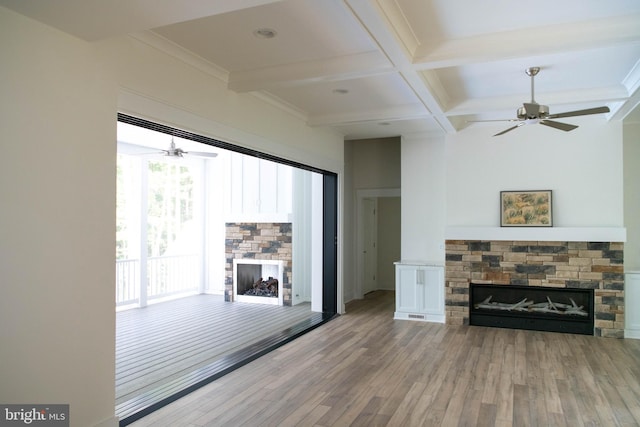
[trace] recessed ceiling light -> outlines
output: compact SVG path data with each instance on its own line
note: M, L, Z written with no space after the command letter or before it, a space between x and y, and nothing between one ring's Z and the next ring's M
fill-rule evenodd
M333 93L338 94L347 94L349 91L346 89L338 88L340 89L335 89L334 88Z
M269 39L274 38L277 34L278 33L274 30L269 28L262 28L258 29L253 32L254 36L259 37L257 38Z

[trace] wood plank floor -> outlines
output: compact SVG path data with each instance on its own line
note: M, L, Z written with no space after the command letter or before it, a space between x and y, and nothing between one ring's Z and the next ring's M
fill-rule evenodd
M277 333L312 316L309 303L290 307L243 303L226 303L223 296L213 295L197 295L156 304L140 309L134 309L118 312L116 316L116 414L122 416L128 413L132 401L139 401L140 397L151 394L156 390L168 387L179 379L240 349L253 344L269 334Z
M347 304L347 313L237 370L135 422L133 426L501 426L640 426L640 340L623 340L543 332L424 323L393 319L394 292L382 291L368 295L364 300Z

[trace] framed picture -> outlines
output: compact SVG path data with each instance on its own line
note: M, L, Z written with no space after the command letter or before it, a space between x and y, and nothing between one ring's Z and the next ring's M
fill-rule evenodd
M500 191L501 227L552 227L552 190L539 190L535 191Z

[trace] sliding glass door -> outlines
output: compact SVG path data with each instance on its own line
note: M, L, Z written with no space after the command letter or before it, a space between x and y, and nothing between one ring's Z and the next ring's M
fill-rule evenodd
M117 331L116 398L121 418L134 419L206 382L327 321L337 313L337 176L332 173L120 113L118 125L117 269L116 302L121 316L124 310L154 305L154 310L147 309L147 322L157 310L156 301L171 305L168 300L191 295L206 296L208 303L197 302L179 322L164 323L174 313L160 314L156 321L136 329L133 312L127 316L128 331ZM151 365L157 359L170 379L171 387ZM246 311L248 318L228 323L239 311ZM139 345L136 340L160 343L157 348ZM153 402L137 397L135 390L142 396L156 395L159 399ZM177 336L186 344L183 352L175 345ZM238 336L251 351L244 351ZM169 369L172 364L180 365L174 372ZM137 354L136 348L153 355ZM199 339L188 339L191 333ZM157 322L163 323L158 333ZM216 342L208 348L206 342ZM197 314L204 307L204 315Z

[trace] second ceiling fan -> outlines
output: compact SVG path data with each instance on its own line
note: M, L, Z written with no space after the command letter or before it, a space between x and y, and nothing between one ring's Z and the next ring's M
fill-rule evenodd
M190 151L186 151L181 148L176 146L173 135L171 137L170 144L168 148L163 150L150 152L144 151L141 152L137 150L132 154L145 156L152 155L159 155L167 157L176 157L180 158L185 157L185 155L201 157L208 158L214 158L219 154L210 152ZM124 145L130 145L129 143Z
M217 156L217 153L203 152L190 151L186 151L176 146L172 135L170 146L167 150L163 150L159 153L164 153L165 156L172 157L182 157L186 154L195 156L212 158Z
M534 77L540 72L540 67L530 67L525 70L526 74L531 77L531 101L527 103L523 103L523 107L517 108L517 119L493 120L485 120L488 121L504 121L519 122L515 125L494 135L495 136L502 135L526 124L540 124L564 131L571 131L579 126L551 120L553 119L596 114L607 113L611 110L606 106L554 114L549 114L549 106L539 104L535 101L534 94Z

